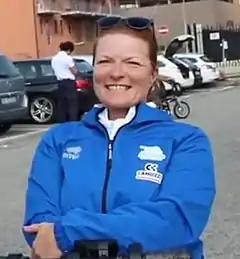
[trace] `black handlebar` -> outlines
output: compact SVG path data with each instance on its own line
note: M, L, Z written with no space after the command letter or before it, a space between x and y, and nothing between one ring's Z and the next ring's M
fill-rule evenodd
M24 254L18 253L10 253L6 256L0 256L0 259L30 259L30 257L26 256L22 255Z
M82 258L98 258L103 256L107 257L116 258L118 254L119 250L118 242L110 240L103 241L105 240L97 240L93 241L86 241L76 242L74 251L78 253Z
M119 254L119 247L117 242L113 240L108 240L104 241L102 240L98 240L96 241L79 241L75 243L75 247L73 251L73 252L64 255L61 259L98 259L117 258ZM143 256L142 248L140 244L134 244L130 246L129 247L128 252L128 256L120 256L124 259L143 259L144 255ZM6 256L0 256L0 259L32 259L28 256L26 256L20 253L10 253Z

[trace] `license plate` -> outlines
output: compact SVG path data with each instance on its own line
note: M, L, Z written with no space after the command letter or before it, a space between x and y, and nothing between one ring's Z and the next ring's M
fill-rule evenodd
M1 104L5 104L3 105L15 103L17 102L17 98L15 97L8 97L4 98L1 98Z

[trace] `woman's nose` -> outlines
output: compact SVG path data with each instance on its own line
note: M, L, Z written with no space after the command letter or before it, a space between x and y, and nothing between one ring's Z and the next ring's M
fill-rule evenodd
M113 64L112 68L110 72L110 76L114 79L116 80L121 78L124 77L124 69L123 65L119 64Z

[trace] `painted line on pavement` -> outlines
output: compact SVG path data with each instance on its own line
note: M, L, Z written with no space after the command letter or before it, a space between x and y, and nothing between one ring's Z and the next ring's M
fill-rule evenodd
M206 95L210 93L214 93L226 91L237 87L235 86L233 86L229 85L231 86L226 86L221 88L208 90L198 91L194 92L196 93L192 92L191 94L181 96L180 98L187 99L193 96L199 96Z
M16 131L21 131L30 130L30 132L13 136L9 136L2 138L0 138L0 143L2 143L8 141L24 138L30 136L39 134L39 133L47 131L49 129L48 127L44 128L32 128L24 127L26 128L19 126L21 127L15 127L14 129L18 130ZM208 91L198 92L195 94L193 93L188 95L184 95L179 98L184 99L185 99L189 98L193 96L202 95L210 93L219 92L229 90L233 88L235 88L235 86L225 86L225 87L218 89L216 89Z
M23 138L28 137L30 136L39 134L39 133L47 131L48 130L47 128L45 129L37 130L32 132L28 132L26 133L13 136L9 136L2 138L0 138L0 143L7 142L5 141L10 141Z
M17 131L21 132L26 131L24 132L29 131L31 132L34 131L48 130L50 128L44 127L46 128L32 128L28 127L30 128L26 127L15 127L15 125L12 129L12 131Z

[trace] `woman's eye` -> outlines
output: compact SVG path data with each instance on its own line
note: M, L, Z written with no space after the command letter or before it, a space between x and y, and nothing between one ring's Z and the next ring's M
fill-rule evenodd
M97 63L99 64L108 63L110 61L106 60L99 60Z
M132 65L139 66L140 66L140 63L133 61L129 61L128 63Z

